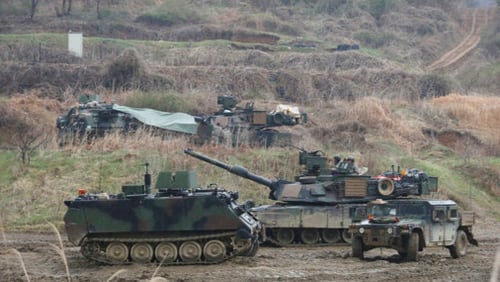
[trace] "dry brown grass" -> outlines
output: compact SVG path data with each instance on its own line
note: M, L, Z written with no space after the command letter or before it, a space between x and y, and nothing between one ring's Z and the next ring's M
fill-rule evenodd
M71 282L71 276L69 271L68 262L64 251L64 247L62 239L60 234L58 230L54 224L50 223L49 224L53 230L57 237L59 244L59 246L53 245L55 244L49 243L49 244L61 257L65 267L68 282Z
M500 248L498 248L493 265L490 282L495 282L499 281L500 275Z
M115 278L122 274L123 273L124 273L128 270L124 269L121 269L117 271L106 280L106 282L110 282L111 281Z
M26 279L26 281L30 282L30 276L29 276L23 259L21 254L18 250L14 249L10 249L10 251L17 255L18 257L22 268Z
M500 127L500 97L490 96L466 96L458 94L452 94L447 96L434 99L429 102L431 106L445 113L445 115L455 122L456 126L460 129L464 129L473 131L487 144L500 144L500 131L498 130Z

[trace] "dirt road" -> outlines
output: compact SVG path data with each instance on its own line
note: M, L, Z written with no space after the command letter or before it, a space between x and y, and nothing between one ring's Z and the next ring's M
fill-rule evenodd
M332 247L318 247L280 248L262 247L256 256L251 258L239 257L218 265L159 267L155 264L143 265L136 264L112 266L89 262L79 253L79 249L64 241L64 253L67 259L68 270L72 281L150 281L153 276L162 278L156 281L332 281L489 281L493 268L495 256L500 247L500 223L490 220L475 227L475 235L480 243L479 247L471 246L466 257L452 260L446 248L427 248L420 254L418 262L400 262L396 252L388 249L376 249L365 253L365 261L350 257L350 246ZM27 281L26 276L32 281L68 281L68 276L61 254L57 252L59 242L54 234L6 233L0 245L0 281ZM22 257L27 275L25 273L19 256Z
M468 11L466 18L470 26L469 28L469 32L465 38L454 48L446 53L441 57L426 67L426 71L430 71L443 68L450 66L458 61L466 55L476 47L480 41L480 31L481 27L487 23L488 19L488 15L489 11L486 9L474 9Z

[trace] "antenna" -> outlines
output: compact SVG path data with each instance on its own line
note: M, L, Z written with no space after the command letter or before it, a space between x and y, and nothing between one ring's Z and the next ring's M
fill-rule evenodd
M145 168L144 180L145 190L146 194L150 194L151 192L151 174L149 174L149 169L148 171L149 165L149 163L147 162L144 164Z
M101 193L102 189L102 181L103 175L102 177L103 168L102 170L103 164L102 166L103 160L103 155L104 151L103 148L103 144L101 147L101 154L99 154L99 160L100 158L99 165L99 175L98 188Z

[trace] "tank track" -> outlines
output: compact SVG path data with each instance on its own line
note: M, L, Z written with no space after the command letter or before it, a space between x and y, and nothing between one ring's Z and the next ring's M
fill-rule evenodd
M272 247L312 247L335 246L348 246L352 243L345 238L339 233L338 241L334 242L326 242L322 239L320 234L317 241L313 243L304 243L300 238L300 232L304 230L303 228L267 228L267 230L262 232L268 232L272 235L266 235L266 240L262 243L269 243ZM293 231L294 237L290 243L283 242L275 238L275 233L277 229L285 230L289 230ZM334 231L341 231L337 228L330 230Z
M256 248L258 248L258 243L256 240L252 242L253 246L251 246L242 254L234 250L234 249L230 251L226 249L226 253L220 258L210 260L206 260L203 254L203 242L210 240L219 240L222 242L230 242L229 245L233 245L237 234L234 232L221 233L207 234L195 236L167 237L154 236L137 238L138 237L95 237L86 238L81 245L81 252L84 257L97 262L112 265L119 265L135 263L130 257L130 254L127 255L127 259L123 261L119 261L111 260L106 257L106 248L102 247L94 255L84 251L86 246L92 243L97 243L101 246L105 246L112 242L119 242L131 246L136 243L147 243L154 246L159 243L168 242L175 242L177 247L177 253L181 243L189 241L194 241L200 244L202 251L199 259L195 261L182 261L179 254L177 254L177 258L173 261L158 261L155 257L154 250L152 260L142 263L148 263L153 262L161 264L162 266L179 265L201 265L218 264L239 255L246 256L251 256L255 255ZM131 247L128 247L128 251L130 252Z

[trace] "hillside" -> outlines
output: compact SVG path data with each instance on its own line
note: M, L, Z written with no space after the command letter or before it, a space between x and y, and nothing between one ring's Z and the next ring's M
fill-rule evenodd
M150 107L168 111L184 111L196 115L215 111L217 95L230 94L247 101L253 101L264 109L278 102L296 104L308 113L310 122L290 129L297 135L294 145L306 148L320 148L329 154L340 153L354 155L373 172L382 171L394 163L411 166L422 165L439 174L445 169L472 179L468 185L498 196L500 140L498 82L491 70L498 70L498 52L491 48L491 39L479 41L498 26L496 8L466 6L466 1L415 2L405 1L390 4L386 1L230 1L223 4L218 1L171 1L101 1L98 14L94 2L74 2L69 13L63 14L59 3L40 2L32 19L26 18L26 5L11 0L2 4L0 35L0 93L2 97L0 126L5 133L0 138L5 149L20 147L19 125L44 136L33 150L57 151L54 124L56 117L74 104L81 93L97 93L105 100L127 105ZM79 58L66 52L68 30L84 32L84 57ZM443 190L463 202L460 189L447 184L445 178ZM361 49L345 51L335 50L338 44L358 44ZM96 145L89 148L72 148L70 152L101 149ZM433 168L429 163L435 158L441 159L440 168ZM474 68L476 77L483 83L473 80L469 68ZM4 187L12 186L12 175L8 179ZM276 174L294 175L277 169ZM28 128L34 121L37 131ZM54 8L60 9L56 16Z
M6 280L59 281L88 281L104 280L147 281L156 274L174 281L213 281L256 280L319 281L343 280L486 281L497 266L493 266L500 228L500 31L499 8L491 1L447 0L314 0L310 1L294 0L168 0L32 1L2 0L0 4L0 244L0 271ZM77 102L80 94L99 94L102 100L129 106L200 115L217 111L217 95L233 95L243 102L253 101L258 109L270 110L278 103L298 105L309 116L307 123L284 129L294 135L293 145L310 150L321 150L331 157L336 154L353 157L373 175L389 170L391 165L419 169L439 178L439 191L432 197L455 200L462 209L475 211L477 221L473 232L480 243L467 257L458 260L448 259L446 250L426 248L420 262L399 264L391 254L375 251L363 262L350 258L348 247L262 249L257 257L241 259L200 269L195 266L159 268L155 265L103 266L89 263L64 238L59 248L50 223L63 232L64 200L74 197L81 187L93 192L117 193L122 184L141 183L146 161L154 177L162 170L196 169L199 185L215 184L240 193L240 200L253 199L256 204L270 204L267 188L183 155L183 149L189 147L225 162L244 166L251 171L269 178L293 179L300 171L297 149L290 147L254 148L245 145L235 148L217 144L195 146L186 137L173 136L159 137L142 130L131 136L112 134L97 140L60 147L57 141L56 118ZM66 51L69 31L84 33L82 58ZM340 50L339 45L360 46L353 50Z

